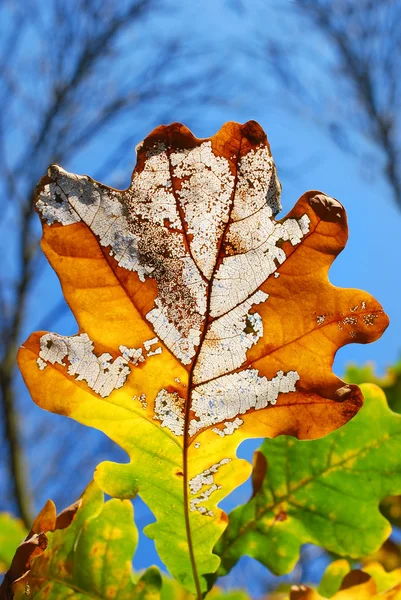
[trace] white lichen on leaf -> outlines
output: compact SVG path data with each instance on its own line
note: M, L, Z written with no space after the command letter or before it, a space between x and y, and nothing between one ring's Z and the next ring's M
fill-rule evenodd
M129 348L123 345L119 347L120 355L114 359L108 352L97 356L94 351L94 345L86 333L71 337L63 336L53 333L49 333L42 336L40 340L40 350L37 363L40 370L45 369L49 364L67 367L67 372L78 381L85 381L89 387L103 398L109 396L113 390L122 387L131 371L130 365L137 365L144 360L141 349Z
M238 417L237 417L232 421L228 421L224 422L224 428L222 429L218 428L214 428L211 430L221 437L223 437L226 435L231 435L243 424L243 420Z
M148 357L162 353L162 349L160 345L158 345L159 341L157 337L153 338L153 339L145 341L143 345L145 349L146 353L147 358Z
M266 326L256 307L270 300L260 287L271 276L278 277L277 269L287 258L283 242L296 247L308 233L310 223L307 214L277 222L274 217L280 209L281 187L267 141L251 144L247 151L221 156L210 141L192 141L182 146L168 143L170 133L138 146L139 160L129 188L123 191L111 189L85 176L74 175L53 164L38 193L37 207L46 225L84 223L113 258L118 268L133 272L144 285L150 278L156 282L157 295L144 316L153 329L156 337L143 343L143 348L135 349L119 346L121 355L113 358L110 353L95 356L92 343L86 334L68 338L51 334L42 338L38 367L43 370L50 361L66 366L69 374L86 383L104 398L125 383L133 365L163 352L159 340L191 373L192 388L185 400L176 392L163 389L152 399L140 401L143 407L153 401L154 418L176 435L185 433L185 403L190 401L189 434L194 435L204 428L222 424L214 430L220 435L233 434L243 421L238 416L273 405L281 394L293 392L299 377L297 371L279 372L270 380L247 365L248 351L266 335ZM323 322L323 316L317 316L318 325Z
M177 192L185 217L188 233L191 237L190 246L195 263L208 280L212 276L218 257L219 240L229 219L232 195L234 187L235 178L231 172L228 160L214 155L210 141L187 151L172 153L171 158L174 176L183 180L181 187Z
M221 317L213 321L206 334L195 366L193 380L195 384L215 378L242 366L246 360L246 353L263 335L263 325L261 317L257 312L251 313L249 312L254 306L267 300L268 295L259 290L248 299Z
M133 398L134 401L137 400L141 403L142 409L146 410L148 406L148 404L146 398L146 394L142 393L139 397L135 396Z
M213 516L213 512L205 507L204 503L208 501L211 495L217 490L221 489L221 485L216 484L214 478L220 467L231 462L231 458L224 458L218 462L194 477L189 482L189 488L191 496L189 503L191 511L197 511L208 516Z
M183 435L185 419L184 414L184 399L176 392L169 392L163 388L156 396L154 410L154 419L160 421L162 427L166 427L174 434L178 436Z
M217 317L225 313L244 301L257 290L265 280L275 273L277 268L284 263L287 257L281 246L282 241L288 241L294 246L300 243L303 237L309 230L309 219L306 214L298 220L288 219L283 223L276 223L267 217L257 213L241 221L232 223L228 230L226 238L231 255L224 258L216 274L212 292L210 312L212 317Z
M295 371L291 371L285 374L280 370L270 381L265 377L260 376L256 369L247 369L238 372L226 375L195 387L192 394L191 408L195 416L190 422L189 434L193 435L203 428L220 423L244 414L252 409L259 410L275 404L280 393L286 393L295 391L295 387L300 375Z

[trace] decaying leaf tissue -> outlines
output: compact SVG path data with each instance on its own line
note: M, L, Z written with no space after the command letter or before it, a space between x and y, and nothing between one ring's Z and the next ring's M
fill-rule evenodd
M44 408L102 430L129 453L130 464L101 463L94 476L99 486L110 495L128 499L138 492L154 513L157 521L146 529L171 572L190 589L207 589L203 575L216 571L220 559L211 550L227 524L218 502L249 476L250 464L236 458L236 447L246 438L289 434L305 440L320 437L343 425L357 413L363 401L359 387L345 384L331 372L336 349L350 342L368 342L377 339L388 324L381 307L367 292L333 287L328 280L328 268L347 241L346 211L338 201L316 190L305 193L286 217L278 221L281 188L265 133L256 122L242 124L228 123L211 139L197 139L181 124L158 127L139 146L137 164L128 190L113 190L85 176L74 175L53 164L37 189L37 209L43 224L43 250L61 280L64 295L79 324L79 333L71 338L41 331L32 335L20 350L19 364L34 400Z

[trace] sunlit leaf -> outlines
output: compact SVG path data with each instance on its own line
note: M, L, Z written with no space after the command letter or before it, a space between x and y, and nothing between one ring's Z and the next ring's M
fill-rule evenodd
M137 543L138 534L133 521L133 511L131 502L114 499L104 503L102 493L95 482L91 482L79 501L58 515L53 502L49 500L36 519L31 531L18 548L9 571L6 575L0 594L2 598L12 598L24 600L28 597L43 600L58 600L72 597L77 600L91 598L102 600L160 600L161 577L157 568L151 568L135 583L132 574L131 562Z
M265 441L256 455L256 468L262 463L267 466L266 475L260 483L253 498L230 513L228 527L215 549L222 558L221 574L227 572L243 554L254 557L278 575L289 572L297 561L301 544L313 543L339 555L358 558L377 550L391 531L391 526L379 511L379 504L382 498L392 493L401 492L401 416L389 410L384 393L374 384L365 384L361 387L365 397L365 405L355 418L342 428L319 440L302 443L287 436Z
M0 573L5 572L8 568L15 553L15 551L21 541L25 536L27 532L21 520L14 517L8 513L0 513Z
M361 367L354 364L349 365L346 371L345 378L348 382L355 384L360 384L364 382L374 383L383 389L386 395L390 408L396 412L401 413L401 360L389 367L384 376L378 376L375 372L374 365L369 363ZM391 496L384 499L381 504L381 510L385 517L389 519L392 524L401 527L401 496Z
M323 576L318 589L319 594L324 597L330 598L340 589L342 582L345 577L351 570L349 562L344 559L340 560L337 560L329 564Z
M43 250L60 278L64 295L78 322L80 332L71 338L44 332L33 334L18 353L21 370L36 403L48 410L71 417L84 424L98 428L126 450L131 460L128 464L101 463L94 477L103 490L114 497L130 498L138 492L157 518L145 531L155 542L160 556L175 577L199 596L208 587L203 574L215 572L220 560L211 550L226 526L227 518L216 504L248 477L251 466L235 457L238 444L246 438L290 434L306 440L322 436L346 423L363 405L359 387L345 384L331 372L336 349L350 342L369 342L379 337L389 321L378 303L364 291L336 288L328 282L328 268L347 241L346 215L341 203L315 190L304 194L287 217L278 222L274 217L280 209L280 188L266 135L254 121L243 125L228 123L211 139L199 140L180 124L157 128L138 148L138 161L128 190L116 191L86 177L70 174L54 164L38 186L36 206L43 223Z
M379 563L373 563L365 567L359 571L350 571L345 568L345 561L337 561L331 564L323 577L323 581L326 581L325 585L321 585L318 592L307 586L295 586L290 594L290 600L327 600L330 598L333 600L401 600L401 569L387 573ZM340 580L338 576L341 573L345 574Z
M195 595L187 591L175 580L169 577L163 576L162 580L163 580L160 600L195 600ZM250 598L244 591L240 590L225 591L217 586L215 586L207 595L207 600L250 600Z
M377 562L373 562L364 566L362 570L366 573L373 577L377 585L378 593L383 592L396 586L398 586L399 592L399 596L401 599L401 568L396 569L389 572L387 572L381 564Z
M360 366L353 364L348 365L345 375L345 380L350 383L359 385L363 383L373 383L382 388L386 395L388 403L391 409L396 412L401 413L401 359L398 362L388 368L384 376L378 376L375 372L374 365L370 363Z

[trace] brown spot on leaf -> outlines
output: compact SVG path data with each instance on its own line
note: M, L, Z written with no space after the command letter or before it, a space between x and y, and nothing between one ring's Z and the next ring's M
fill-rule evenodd
M345 576L342 582L340 589L345 590L350 588L364 583L370 580L371 576L367 573L360 570L353 570Z
M255 451L253 457L252 483L253 490L252 497L253 497L259 492L265 478L267 472L268 464L265 456L259 451Z
M344 208L341 203L337 200L322 193L318 193L309 199L309 203L318 217L324 221L329 222L335 223L339 222L344 219L345 213Z

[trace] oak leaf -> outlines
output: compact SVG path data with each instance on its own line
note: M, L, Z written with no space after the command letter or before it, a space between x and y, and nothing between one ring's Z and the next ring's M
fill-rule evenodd
M36 206L43 223L42 248L59 277L65 297L79 324L79 333L71 338L44 332L33 334L19 351L19 366L35 402L45 409L71 417L84 424L98 428L128 452L130 464L101 463L94 476L103 490L114 497L131 498L138 492L157 518L145 531L155 542L159 555L177 579L200 597L208 585L202 575L216 571L220 559L211 550L226 526L227 518L216 504L249 476L250 465L236 458L236 448L245 438L289 434L305 440L322 436L346 423L362 407L362 394L357 386L347 385L331 372L336 349L350 342L369 342L378 338L389 322L380 305L364 291L336 288L328 282L328 268L347 241L345 208L336 200L316 191L306 192L283 220L274 219L280 208L280 186L265 133L255 121L242 125L228 122L212 139L196 139L187 128L178 124L156 128L137 149L137 163L129 189L119 192L87 177L74 175L53 164L37 189Z
M219 575L225 575L243 554L251 555L278 575L289 572L295 565L302 544L313 543L341 556L359 558L376 551L391 533L391 526L378 509L381 500L389 494L401 493L401 416L389 410L383 391L373 384L362 384L365 404L356 417L340 429L321 439L304 443L285 436L264 442L256 454L253 497L249 502L233 510L229 516L229 525L215 549L222 559Z
M401 413L401 359L394 364L388 367L384 375L379 377L375 372L374 364L370 363L360 366L353 364L348 365L345 374L344 379L349 383L355 384L359 385L363 383L373 383L379 386L385 392L388 403L390 407L394 412Z
M21 520L14 517L10 514L5 512L0 514L0 574L6 572L14 555L16 547L18 546L21 540L27 533Z
M306 586L294 586L290 594L290 600L339 600L401 600L401 568L391 572L385 572L382 566L378 562L367 565L361 570L350 571L349 565L344 561L336 561L327 568L318 591Z
M164 576L162 578L162 588L160 600L194 600L194 595L186 590L178 584L178 582L170 577ZM214 586L212 590L207 595L207 600L251 600L247 593L242 590L233 590L227 591L223 590L217 586Z
M131 561L138 539L137 531L133 521L133 511L131 502L114 499L104 503L103 494L96 483L92 482L77 502L57 515L54 502L48 501L36 519L30 532L18 548L10 568L0 589L0 597L5 600L47 599L66 598L72 596L78 600L87 598L125 600L160 600L161 578L157 569L153 566L134 582Z
M378 376L375 372L374 366L371 362L361 366L350 364L347 369L345 375L345 380L350 383L356 384L360 384L364 382L377 384L385 393L388 403L390 407L394 412L401 413L401 360L398 360L395 364L387 368L384 376ZM390 496L383 499L380 508L385 517L395 526L401 527L401 496Z

